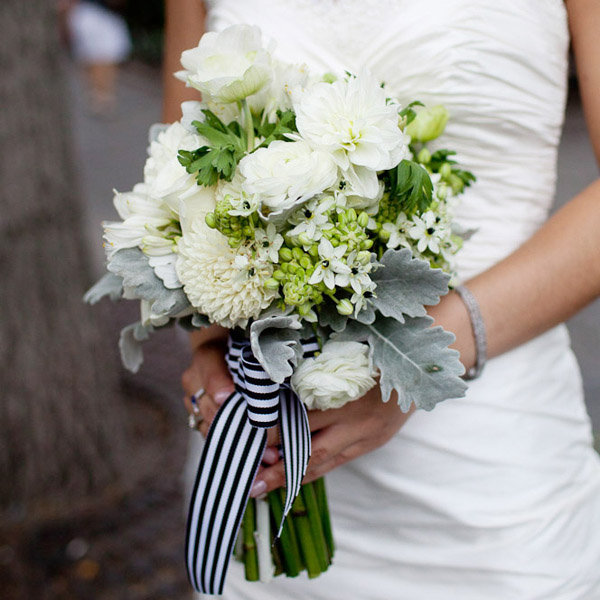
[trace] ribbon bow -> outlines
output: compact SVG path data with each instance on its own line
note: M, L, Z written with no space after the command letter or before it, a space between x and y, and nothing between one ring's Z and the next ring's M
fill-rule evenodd
M193 586L197 591L208 594L221 594L236 537L249 496L249 492L266 446L267 429L279 424L285 469L286 499L278 536L286 516L299 492L310 455L310 431L305 407L288 383L279 384L272 381L252 352L249 340L230 335L227 363L235 384L235 390L219 410L208 433L199 464L189 510L186 539L186 551L188 575ZM301 342L304 357L313 356L318 349L316 338Z

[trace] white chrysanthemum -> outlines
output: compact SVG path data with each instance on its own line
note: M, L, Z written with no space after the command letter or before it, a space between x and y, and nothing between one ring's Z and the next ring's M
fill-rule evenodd
M339 408L348 402L359 398L375 385L374 372L369 356L369 346L356 342L342 342L328 341L323 347L322 352L314 358L309 358L300 363L291 378L292 387L308 408L325 410L333 408Z
M219 33L210 32L203 35L197 47L183 52L180 60L184 70L176 73L176 77L202 92L205 100L211 100L222 103L233 103L257 92L268 83L271 77L271 56L262 46L260 29L256 26L240 25L232 25Z
M273 266L266 261L256 260L249 249L242 247L235 249L230 247L226 238L218 232L207 227L202 220L197 220L188 232L184 232L178 246L179 255L176 266L178 275L190 303L202 314L207 315L211 322L216 323L228 328L245 327L249 319L258 317L278 295L277 291L266 289L264 283L272 276Z
M158 135L156 139L151 142L149 149L149 156L144 167L144 181L148 185L150 194L155 197L161 199L169 205L174 212L178 212L180 199L187 194L194 193L195 189L198 187L193 174L189 174L177 158L179 150L194 150L205 144L201 136L192 133L180 123L174 123Z
M376 171L394 168L408 153L408 143L410 138L398 128L398 106L387 103L386 94L372 75L365 71L356 77L329 83L318 83L297 96L294 107L297 116L296 123L300 135L313 146L331 153L354 194L368 198L377 196L379 189Z
M294 142L274 141L266 148L259 149L243 158L239 164L239 169L245 180L241 186L247 194L258 194L263 205L271 211L286 210L305 201L333 185L337 179L337 168L329 153L312 149L306 142L299 140Z

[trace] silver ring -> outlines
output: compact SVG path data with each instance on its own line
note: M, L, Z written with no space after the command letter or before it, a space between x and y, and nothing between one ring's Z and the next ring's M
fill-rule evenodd
M191 396L191 402L194 407L198 406L197 405L197 402L205 395L206 391L203 387L200 387L196 392L196 393Z
M200 426L204 419L203 418L198 412L194 412L188 415L188 425L190 429L194 430L198 430Z

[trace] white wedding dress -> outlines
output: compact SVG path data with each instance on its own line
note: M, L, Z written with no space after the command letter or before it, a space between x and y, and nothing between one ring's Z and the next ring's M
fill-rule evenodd
M337 552L334 565L316 580L278 578L268 585L245 582L239 565L231 565L223 598L230 600L600 600L600 462L592 449L590 425L583 402L580 376L565 327L559 326L514 350L489 361L481 377L471 384L465 399L444 401L431 412L418 411L392 440L379 449L327 475ZM275 54L286 61L306 63L319 71L357 71L366 64L403 102L417 98L431 104L444 103L452 117L440 145L458 150L460 163L477 175L478 181L465 195L458 218L465 227L478 229L459 255L459 276L466 279L496 263L524 242L545 220L554 195L556 157L565 104L568 37L566 13L562 0L215 0L209 3L209 28L218 30L235 23L256 24L277 43Z

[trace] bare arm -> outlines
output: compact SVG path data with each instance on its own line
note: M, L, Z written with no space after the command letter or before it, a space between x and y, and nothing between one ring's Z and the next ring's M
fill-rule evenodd
M165 41L163 61L163 110L162 119L164 123L171 123L178 120L181 116L180 104L184 101L189 100L199 99L198 91L185 87L184 83L174 78L173 73L181 69L180 60L181 53L185 50L196 46L205 29L205 8L202 0L165 0Z
M489 356L496 356L540 334L555 325L566 320L587 304L600 295L600 180L593 183L559 211L529 240L519 249L498 264L468 282L468 286L479 301L487 330ZM592 143L600 163L600 48L597 43L597 35L600 30L600 4L593 0L570 0L567 4L581 90ZM466 366L471 366L474 361L473 343L468 316L456 294L450 294L440 305L431 308L430 313L438 322L457 334L456 346Z

